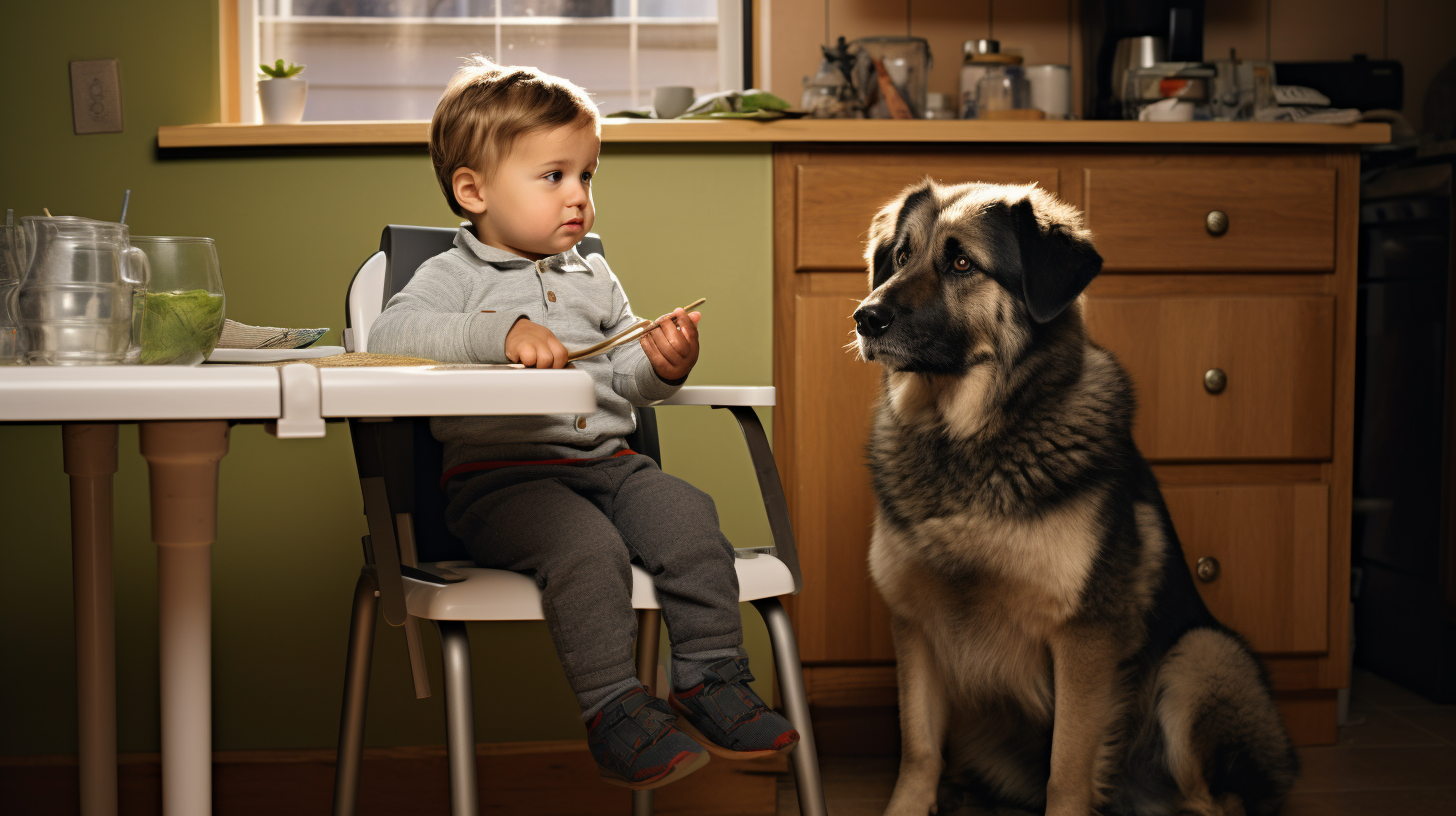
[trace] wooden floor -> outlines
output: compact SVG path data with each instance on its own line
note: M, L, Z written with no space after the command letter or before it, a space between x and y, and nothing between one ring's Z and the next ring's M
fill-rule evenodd
M1352 690L1352 723L1341 728L1337 745L1302 749L1304 772L1283 816L1447 816L1456 812L1456 706L1438 706L1383 680L1359 672ZM481 812L541 816L630 813L628 791L601 783L583 742L480 745ZM333 778L332 751L218 753L214 778L216 816L313 816L329 813ZM716 758L692 776L657 791L657 813L704 816L798 816L798 807L784 758L740 764ZM448 812L446 767L441 747L367 751L360 797L360 816L442 816ZM74 758L0 758L0 815L69 816L78 812ZM880 816L893 788L898 763L894 756L861 757L828 755L821 760L830 816ZM121 816L153 816L160 813L158 763L155 755L127 756L120 769Z
M1456 705L1439 706L1372 675L1357 671L1352 690L1350 724L1340 728L1337 745L1302 748L1303 772L1282 816L1449 816L1456 813ZM881 816L897 777L897 757L826 756L820 761L830 816ZM780 784L779 816L799 816L792 786L786 775Z
M602 783L584 742L482 745L477 765L481 787L481 813L580 816L587 814L630 815L630 791ZM218 753L214 763L214 816L319 816L330 813L335 760L331 751ZM665 816L775 816L777 779L788 769L783 757L736 763L716 758L690 776L656 792L656 812ZM358 813L362 816L441 816L449 812L447 770L443 748L368 750L362 770ZM77 770L73 759L38 759L22 765L16 757L0 761L0 813L33 816L72 816L78 813ZM127 756L119 768L120 816L154 816L160 813L160 775L157 755Z

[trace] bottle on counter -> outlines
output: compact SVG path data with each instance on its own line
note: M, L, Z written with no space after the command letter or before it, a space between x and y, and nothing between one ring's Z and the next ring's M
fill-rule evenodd
M997 112L1031 108L1031 86L1021 65L998 65L991 66L977 82L976 107L977 118L992 118Z
M1021 55L1001 54L999 41L987 39L967 40L963 45L963 63L961 71L960 92L960 117L967 119L978 118L977 109L978 84L981 78L994 68L1004 68L1011 65L1020 66L1023 61Z

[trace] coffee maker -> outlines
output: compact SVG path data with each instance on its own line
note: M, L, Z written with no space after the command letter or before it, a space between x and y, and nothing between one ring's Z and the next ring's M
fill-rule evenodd
M1154 61L1181 62L1202 62L1203 55L1204 19L1205 0L1082 0L1081 12L1084 64L1083 110L1087 119L1120 119L1124 115L1120 97L1125 73Z

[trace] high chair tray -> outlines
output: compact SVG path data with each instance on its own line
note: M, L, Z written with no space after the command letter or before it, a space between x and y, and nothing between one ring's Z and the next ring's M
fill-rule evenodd
M317 346L303 349L241 349L221 348L215 349L205 362L211 363L263 363L324 357L342 354L346 351L343 346Z

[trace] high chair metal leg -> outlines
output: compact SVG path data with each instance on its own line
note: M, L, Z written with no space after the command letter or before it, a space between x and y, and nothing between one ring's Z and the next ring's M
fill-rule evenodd
M367 567L359 576L354 595L347 656L344 695L339 735L333 810L334 816L354 816L357 807L366 708L370 678L371 660L377 613L376 580Z
M459 621L438 621L444 670L444 694L447 730L447 757L449 769L451 816L479 816L478 795L472 707L470 653L465 624Z
M787 614L779 600L773 597L752 601L764 620L770 636L785 713L800 735L800 743L789 755L793 769L801 816L828 816L817 759L817 752L795 636Z
M659 691L656 686L659 651L661 610L637 610L638 628L636 663L638 679L647 687L649 694L657 695ZM632 816L652 816L655 806L653 789L632 792Z

